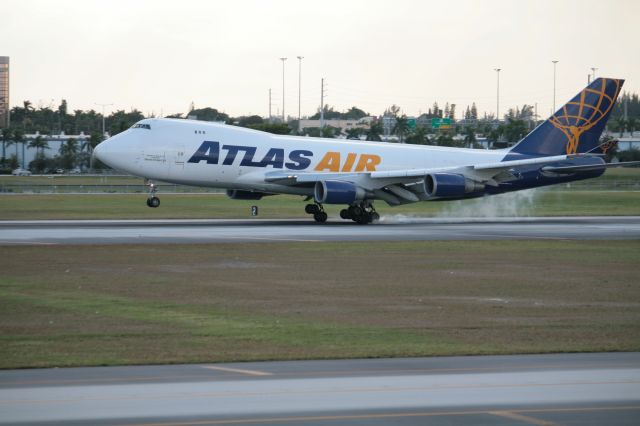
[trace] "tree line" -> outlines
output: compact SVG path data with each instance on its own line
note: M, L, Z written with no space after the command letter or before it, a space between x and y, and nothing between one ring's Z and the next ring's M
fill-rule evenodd
M11 127L2 129L2 157L0 163L0 172L7 172L19 166L18 160L25 148L36 149L36 158L27 166L35 172L43 172L58 168L64 169L97 167L101 164L90 165L93 149L104 139L103 126L106 133L113 135L120 133L146 117L137 108L130 111L118 110L106 116L92 109L87 111L77 109L70 112L66 100L62 100L58 107L43 106L36 108L28 100L10 110ZM423 121L435 118L452 118L454 123L451 129L434 131L427 125L410 126L409 118L395 104L386 109L381 117L391 117L393 124L392 132L400 142L414 144L477 147L477 134L484 135L492 147L499 148L518 141L528 133L539 121L531 104L509 109L500 123L493 116L486 114L480 119L475 103L466 107L462 115L463 121L455 122L456 104L446 103L443 109L436 102L419 118ZM381 118L374 118L368 126L351 128L345 130L328 125L321 128L307 128L295 132L299 125L295 119L286 123L276 122L256 115L233 117L212 107L196 108L192 105L188 114L169 114L168 118L194 118L205 121L215 121L280 134L295 134L322 137L336 138L346 134L347 139L365 139L369 141L382 141L384 130ZM618 99L608 124L609 131L620 133L637 131L640 127L640 100L637 94L623 93ZM371 115L355 105L343 113L326 104L322 111L318 111L308 119L319 120L322 114L325 120L360 120ZM68 139L62 143L57 153L52 157L45 154L50 148L45 135L58 135L62 133L69 135L86 135L82 140ZM25 134L36 134L40 135L27 141ZM462 135L464 139L452 138L457 134Z

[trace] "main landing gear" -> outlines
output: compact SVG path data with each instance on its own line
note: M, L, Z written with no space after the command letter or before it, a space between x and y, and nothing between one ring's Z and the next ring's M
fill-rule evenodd
M340 210L340 217L343 219L350 219L359 224L367 224L373 222L377 222L380 218L379 214L375 210L372 204L363 202L359 204L350 206L346 209Z
M156 186L153 182L147 180L146 184L149 188L149 192L148 197L146 202L148 207L155 208L159 207L160 203L160 199L156 196L157 191L157 187Z
M315 222L322 223L326 222L328 217L326 212L324 210L322 204L307 204L305 207L305 213L313 215Z

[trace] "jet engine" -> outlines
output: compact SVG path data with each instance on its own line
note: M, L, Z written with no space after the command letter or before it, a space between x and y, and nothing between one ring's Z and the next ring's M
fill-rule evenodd
M365 196L365 190L350 182L327 180L329 181L317 181L314 190L314 198L317 203L324 204L346 204L350 205L356 202L364 200Z
M468 194L480 192L484 190L484 185L468 178L461 174L445 173L436 173L427 175L424 180L424 187L426 194L430 197L436 197L451 198L462 197Z

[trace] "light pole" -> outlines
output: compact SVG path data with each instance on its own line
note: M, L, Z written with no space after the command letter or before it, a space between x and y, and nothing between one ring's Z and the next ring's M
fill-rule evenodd
M107 106L111 106L114 104L112 103L104 104L98 103L96 103L94 104L102 107L102 137L104 137L105 133L105 107Z
M497 101L496 116L496 120L499 122L499 79L499 73L501 70L500 68L496 68L493 70L497 72Z
M285 121L285 61L288 59L285 57L281 57L280 59L282 62L282 71L283 85L282 106L282 114L283 124Z
M301 117L301 67L302 59L305 57L301 56L297 56L297 57L299 61L299 100L298 105L299 103L298 120L298 132L302 131L301 130L301 121L300 123Z
M596 77L596 70L599 69L595 67L591 67L592 73L592 81L594 81Z
M556 111L556 64L560 61L556 60L552 60L553 66L553 109L552 113L553 115Z

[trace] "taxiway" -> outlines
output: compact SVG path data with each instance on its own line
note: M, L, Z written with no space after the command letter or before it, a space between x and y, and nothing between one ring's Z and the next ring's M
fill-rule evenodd
M358 424L483 424L487 425L636 424L640 423L640 353L603 353L599 354L561 354L543 355L311 361L197 365L143 366L0 371L0 424L135 424L139 425L276 424L299 425Z

